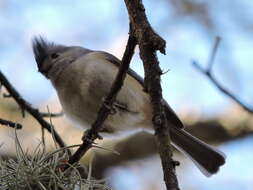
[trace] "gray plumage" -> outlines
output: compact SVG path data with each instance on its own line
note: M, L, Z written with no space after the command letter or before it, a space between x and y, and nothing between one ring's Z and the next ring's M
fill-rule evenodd
M95 51L76 46L68 46L58 45L48 42L40 37L33 40L33 48L35 59L37 63L39 71L51 81L56 90L64 111L68 117L81 127L85 128L90 127L91 123L96 119L98 110L103 102L103 98L107 95L114 79L117 73L120 62L117 58L110 54L102 51ZM148 94L143 91L143 79L136 73L129 68L124 84L117 97L114 107L116 113L108 117L104 124L102 132L115 133L126 130L133 130L140 128L152 129L152 108ZM183 129L183 124L178 117L165 100L163 100L164 107L168 124L171 125L171 138L174 146L191 158L201 170L204 174L208 176L217 172L220 166L225 163L225 159L222 153L209 145L192 136Z

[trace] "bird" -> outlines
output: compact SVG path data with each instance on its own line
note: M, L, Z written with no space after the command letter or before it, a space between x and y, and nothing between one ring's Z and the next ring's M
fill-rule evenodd
M68 118L84 129L90 126L95 120L99 109L104 100L104 98L108 93L118 71L121 61L113 55L104 51L97 51L78 46L68 46L54 43L49 41L41 36L37 36L32 39L32 48L39 72L49 79L56 90L59 99L63 110ZM113 106L115 113L108 116L100 132L115 135L119 132L129 131L133 131L137 129L144 129L152 130L153 124L152 122L153 112L149 94L144 91L144 79L135 72L129 68L123 85L117 96ZM208 177L218 172L219 168L225 164L225 154L214 147L204 142L185 131L183 123L167 102L163 98L162 102L167 122L169 126L172 143L174 147L183 153L193 161L203 174Z

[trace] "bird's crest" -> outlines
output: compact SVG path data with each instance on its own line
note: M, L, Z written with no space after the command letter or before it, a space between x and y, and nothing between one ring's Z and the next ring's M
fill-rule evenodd
M39 67L40 67L41 64L49 54L50 49L54 48L57 45L53 44L55 43L49 42L45 39L43 37L39 36L40 37L34 37L32 41L33 52L35 57L35 59Z

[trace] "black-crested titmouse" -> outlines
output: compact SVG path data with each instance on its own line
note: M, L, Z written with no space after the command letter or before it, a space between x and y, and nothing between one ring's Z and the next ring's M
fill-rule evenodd
M121 63L117 58L110 54L102 51L95 51L76 46L68 46L58 45L49 42L40 37L33 38L33 52L40 72L51 81L56 90L65 114L80 125L84 127L89 127L96 118L98 110L103 102L103 98L107 95L118 71L118 68ZM118 131L140 128L152 129L152 108L149 96L143 89L143 79L135 72L129 69L123 86L118 95L114 104L114 108L116 112L108 117L104 124L102 132L110 133L114 133ZM167 120L170 126L171 138L174 146L192 159L205 175L209 176L217 172L220 166L225 163L225 159L224 154L207 144L192 136L183 129L183 124L175 113L170 107L165 100L163 102Z

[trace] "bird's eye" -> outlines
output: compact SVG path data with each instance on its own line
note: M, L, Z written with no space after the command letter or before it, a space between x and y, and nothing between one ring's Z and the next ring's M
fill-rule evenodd
M51 53L51 58L53 59L57 59L55 58L59 57L59 54L55 53L53 53L52 55Z

